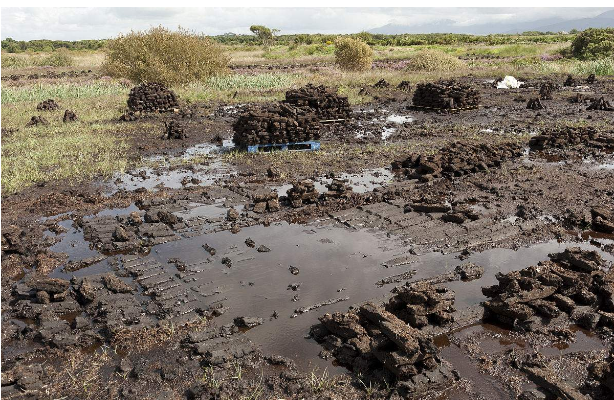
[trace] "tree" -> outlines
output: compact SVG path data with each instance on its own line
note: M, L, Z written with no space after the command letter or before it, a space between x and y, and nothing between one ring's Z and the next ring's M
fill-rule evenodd
M280 31L277 29L271 29L265 26L261 25L252 25L249 30L257 36L260 40L263 46L267 48L271 46L274 42L274 35Z

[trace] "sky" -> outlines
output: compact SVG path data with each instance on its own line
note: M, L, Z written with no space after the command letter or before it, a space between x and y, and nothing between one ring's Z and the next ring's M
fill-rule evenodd
M604 8L321 8L118 8L8 8L3 7L1 11L1 26L0 31L2 39L10 37L16 40L50 39L57 40L101 39L114 37L132 30L143 30L160 25L174 29L178 26L209 35L217 35L230 32L249 34L249 25L258 24L279 29L281 34L307 33L355 33L392 23L397 24L420 24L443 19L452 19L459 25L468 25L509 21L522 22L553 17L568 19L591 17L609 9Z

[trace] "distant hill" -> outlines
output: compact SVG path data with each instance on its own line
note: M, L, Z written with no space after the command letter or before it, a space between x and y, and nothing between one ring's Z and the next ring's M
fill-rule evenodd
M421 24L412 25L388 24L368 31L372 33L389 34L420 33L450 33L473 34L520 33L527 31L539 31L543 32L550 31L556 32L563 31L569 31L573 29L582 30L592 27L597 28L614 27L614 10L609 10L594 17L570 20L565 20L561 18L549 18L520 23L512 22L497 22L471 25L459 25L453 20L447 19Z
M541 32L550 31L556 32L561 31L569 31L573 29L582 30L589 28L601 28L614 27L614 10L610 10L592 18L587 18L563 21L557 23L544 25L533 30L543 31Z

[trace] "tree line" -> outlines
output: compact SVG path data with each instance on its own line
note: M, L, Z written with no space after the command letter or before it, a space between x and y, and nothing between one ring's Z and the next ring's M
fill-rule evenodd
M525 32L521 34L504 34L480 35L441 33L419 34L401 34L397 35L375 34L364 32L348 35L312 34L277 35L277 30L255 25L252 29L253 35L228 33L209 37L222 44L231 45L272 45L331 44L340 36L346 36L361 40L372 46L456 45L461 44L478 44L491 45L525 43L553 43L571 41L576 37L575 33L532 32ZM42 39L38 40L22 41L6 38L1 43L2 50L9 53L53 51L60 48L65 48L69 50L98 50L106 46L108 39L71 41L51 40Z

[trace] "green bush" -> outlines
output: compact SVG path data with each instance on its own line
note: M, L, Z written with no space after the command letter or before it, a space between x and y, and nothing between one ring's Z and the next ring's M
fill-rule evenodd
M28 66L28 61L26 58L17 56L7 55L3 54L1 58L1 65L2 69L12 69L23 68Z
M341 69L351 71L360 71L369 69L371 66L373 58L373 51L367 44L360 40L347 37L339 38L335 41L335 57L336 63Z
M59 48L47 56L38 61L37 60L37 64L43 66L66 67L74 65L74 60L70 53L69 49L63 48Z
M450 55L438 50L426 49L417 53L410 58L407 69L411 71L423 71L427 72L440 71L452 71L463 68L467 65L456 57Z
M169 86L205 80L210 77L225 73L230 59L219 44L209 39L180 28L175 32L159 26L146 31L132 32L126 35L122 35L110 41L108 47L103 69L110 76L127 78L136 83L147 82L158 82Z
M607 28L601 29L589 28L576 36L571 45L571 53L573 57L584 60L589 59L595 59L614 55L614 28Z

